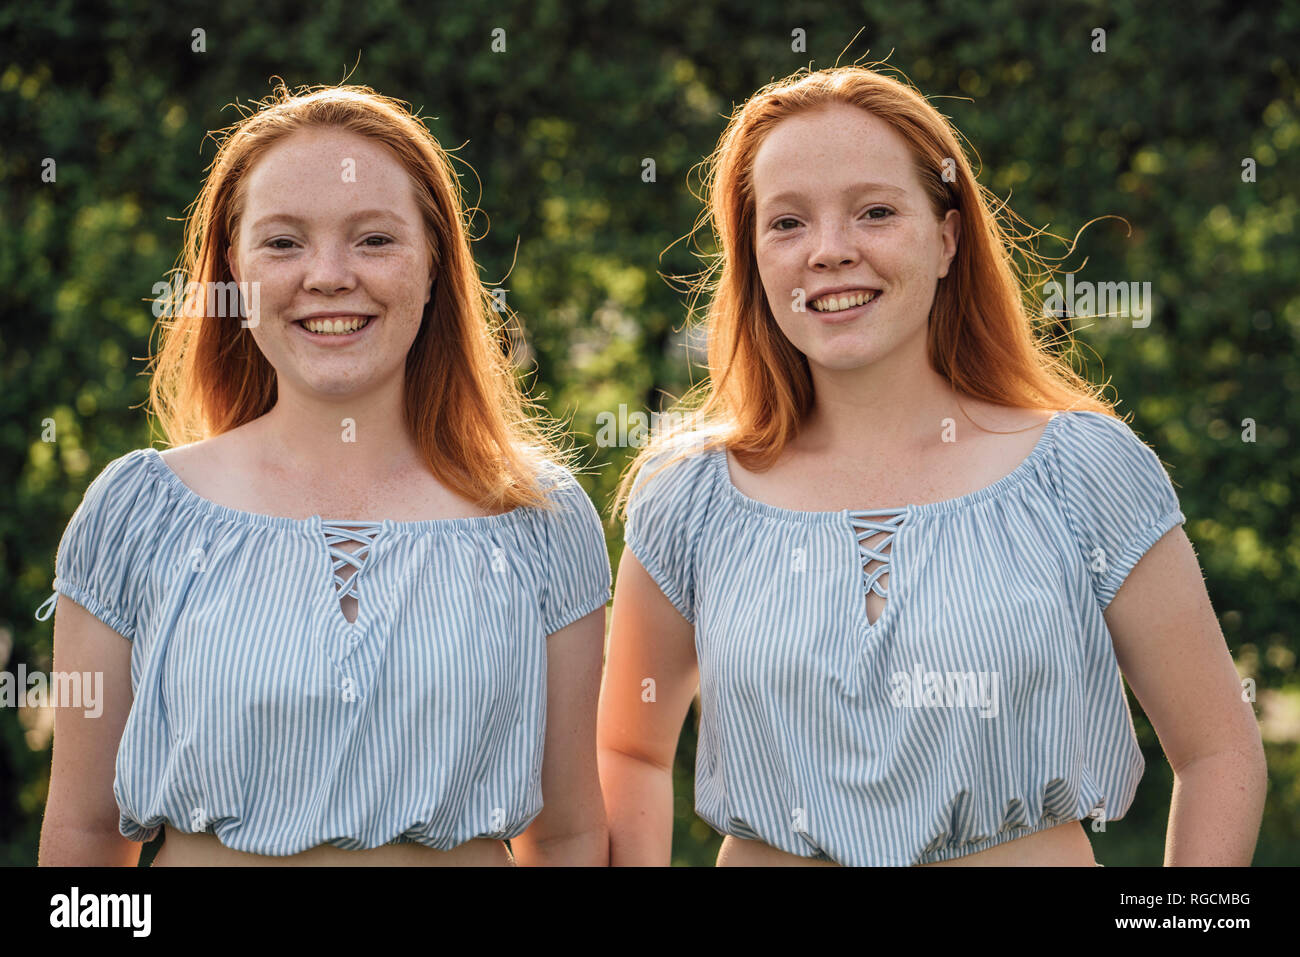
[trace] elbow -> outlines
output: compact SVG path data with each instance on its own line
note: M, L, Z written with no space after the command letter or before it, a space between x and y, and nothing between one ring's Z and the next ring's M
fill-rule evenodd
M659 772L671 778L675 754L655 755L640 749L603 743L597 747L598 761L603 765L612 765L619 762L629 762L639 767Z
M1185 781L1208 775L1220 779L1233 779L1242 787L1254 793L1263 794L1267 787L1268 774L1266 754L1260 735L1257 730L1254 734L1243 736L1242 740L1214 751L1200 754L1171 765L1176 780Z

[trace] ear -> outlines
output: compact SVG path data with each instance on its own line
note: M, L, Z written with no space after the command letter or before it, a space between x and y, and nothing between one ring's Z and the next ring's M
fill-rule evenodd
M424 303L428 304L432 297L433 291L437 278L437 270L432 261L432 256L430 256L429 275L429 280L428 291Z
M961 216L959 211L955 209L949 209L945 215L942 227L942 234L943 246L938 277L942 278L947 275L952 261L956 254L960 232Z
M234 281L238 284L239 278L235 253L233 244L229 244L226 250L226 259L228 267Z

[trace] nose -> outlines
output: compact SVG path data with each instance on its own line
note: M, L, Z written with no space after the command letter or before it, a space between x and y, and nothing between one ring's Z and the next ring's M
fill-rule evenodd
M356 287L356 273L349 260L346 243L322 243L316 247L307 262L303 282L304 289L328 295L333 295L349 291Z
M817 271L825 271L832 268L855 265L859 259L858 253L853 243L851 232L838 222L827 222L818 227L810 248L808 263L809 267Z

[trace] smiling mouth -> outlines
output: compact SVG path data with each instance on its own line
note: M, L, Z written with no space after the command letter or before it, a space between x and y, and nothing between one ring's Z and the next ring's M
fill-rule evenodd
M879 298L883 294L878 290L865 290L860 291L831 294L813 301L809 304L813 310L820 313L832 313L844 311L872 302Z
M315 319L305 319L294 322L311 334L331 336L345 336L354 334L365 328L373 318L372 316L357 316L343 317L339 316Z

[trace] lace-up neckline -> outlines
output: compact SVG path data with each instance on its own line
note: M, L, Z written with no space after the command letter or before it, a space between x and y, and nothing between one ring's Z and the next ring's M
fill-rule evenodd
M883 599L889 597L879 578L888 573L893 540L908 509L904 507L891 509L861 510L848 510L847 514L856 532L860 557L863 568L863 590L864 596L873 591ZM883 533L883 538L878 539L872 546L867 545L867 540ZM878 566L868 572L868 566L873 562L878 562Z
M334 573L334 583L339 600L349 597L359 599L358 582L375 539L383 527L383 523L340 520L322 520L321 524L332 561ZM361 546L354 552L350 552L338 546L350 540ZM349 565L355 570L346 580L340 574Z

